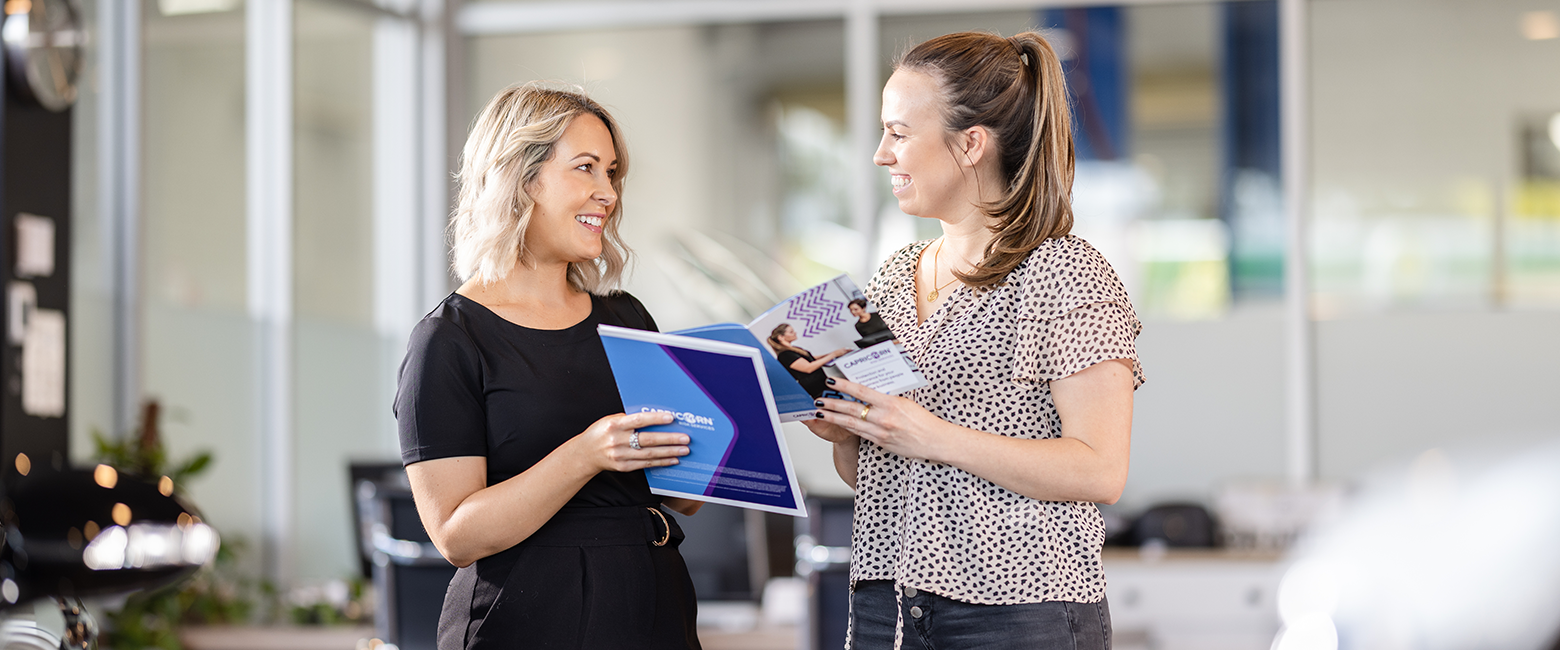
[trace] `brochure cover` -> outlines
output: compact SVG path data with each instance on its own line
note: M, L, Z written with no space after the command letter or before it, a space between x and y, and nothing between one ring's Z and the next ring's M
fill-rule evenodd
M681 432L690 436L689 455L680 458L677 465L647 469L646 473L652 493L805 517L805 505L784 439L761 352L747 345L602 325L598 327L626 412L664 411L676 415L673 423L644 430Z
M766 343L765 350L777 358L783 347L804 352L818 359L833 352L843 355L812 373L820 373L816 381L797 381L798 386L812 386L812 397L823 395L822 376L833 369L845 378L887 394L898 394L926 385L926 380L877 312L876 308L846 275L843 274L789 298L757 317L747 328L754 337ZM795 371L792 376L813 374Z

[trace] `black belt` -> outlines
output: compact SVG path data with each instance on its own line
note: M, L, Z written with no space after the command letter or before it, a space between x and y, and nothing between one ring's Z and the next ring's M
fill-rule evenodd
M685 536L673 517L668 516L655 506L625 506L621 507L568 507L561 509L546 523L522 543L534 546L628 546L644 544L663 546L674 540L682 540Z

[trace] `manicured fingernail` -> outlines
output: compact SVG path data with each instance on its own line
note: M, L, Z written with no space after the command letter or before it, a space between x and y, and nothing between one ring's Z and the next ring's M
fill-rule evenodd
M816 407L820 407L821 408L825 406L824 402L821 400L815 400L814 404L815 404Z
M833 378L827 378L826 381L827 385L831 385L831 386L836 384L836 380Z
M679 440L679 444L683 444L685 445L690 442L690 438L687 436L680 436Z
M822 419L824 416L824 412L820 411L815 414L817 418Z
M674 459L669 459L668 465L674 465L679 463L678 459L672 458Z

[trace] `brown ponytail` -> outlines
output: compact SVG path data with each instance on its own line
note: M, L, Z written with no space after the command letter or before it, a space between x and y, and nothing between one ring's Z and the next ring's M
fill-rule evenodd
M976 126L985 126L993 135L1006 187L1005 195L980 207L997 221L990 227L995 236L986 248L982 261L968 273L956 273L957 277L977 291L996 287L1045 239L1067 236L1074 220L1070 203L1075 160L1069 99L1060 61L1048 42L1037 32L1025 32L1007 39L990 33L962 32L929 39L902 55L893 67L930 74L942 90L944 127L952 134Z

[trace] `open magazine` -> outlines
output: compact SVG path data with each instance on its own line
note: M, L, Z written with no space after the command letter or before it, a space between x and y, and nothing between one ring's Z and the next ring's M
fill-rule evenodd
M887 394L899 394L926 385L925 378L879 315L876 308L846 275L840 275L782 301L745 326L732 323L719 324L679 331L675 334L740 344L766 351L765 366L781 421L796 421L816 418L813 400L821 396L844 397L825 388L826 376L842 377ZM804 369L835 351L843 354L811 371Z
M653 493L801 516L807 516L794 470L779 423L816 418L815 398L822 396L847 397L827 389L827 376L840 376L889 394L899 394L927 383L872 305L846 276L841 275L781 302L745 326L728 322L666 334L601 325L598 329L626 412L663 411L677 418L670 424L646 428L687 433L690 452L677 465L647 469L646 476Z

